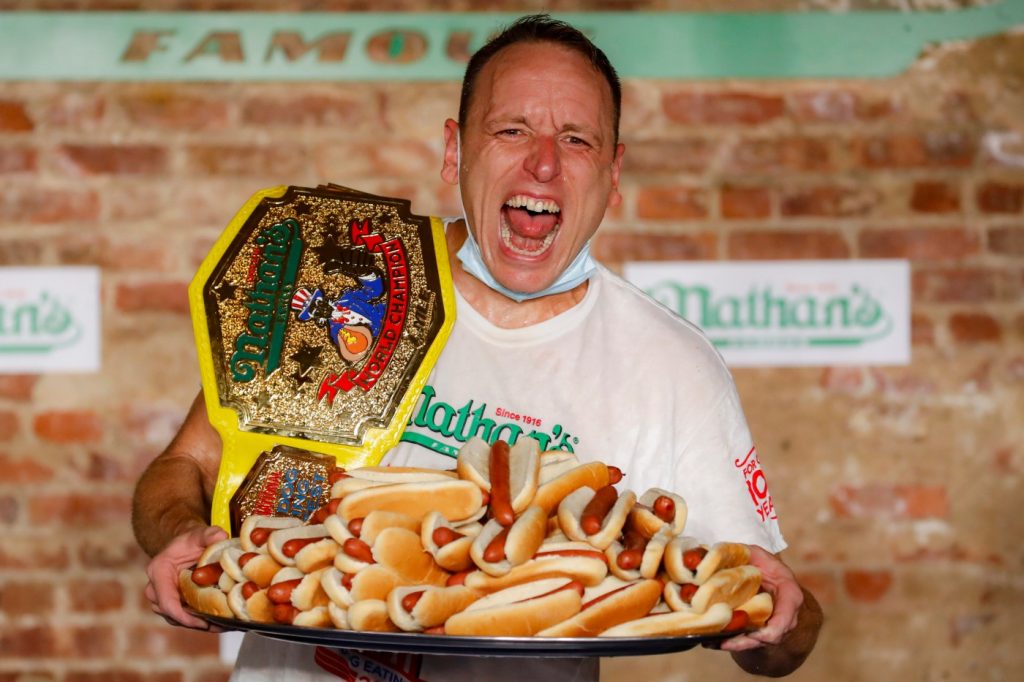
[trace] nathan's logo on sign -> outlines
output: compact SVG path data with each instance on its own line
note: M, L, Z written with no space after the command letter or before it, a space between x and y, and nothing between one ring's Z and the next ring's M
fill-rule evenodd
M907 364L910 353L909 312L909 267L905 261L792 262L792 261L744 263L633 263L626 265L626 276L658 301L702 329L731 365L888 364Z
M262 230L255 240L256 245L251 254L247 283L251 288L247 291L243 305L248 311L245 330L236 337L230 363L233 381L248 382L255 378L257 368L262 367L269 376L279 365L288 319L290 301L294 288L303 246L299 224L293 219L287 219Z
M0 269L0 372L95 371L99 366L99 271L92 267L34 268L11 267Z
M365 392L373 388L392 360L406 324L410 303L410 267L406 247L399 238L385 239L374 231L370 219L352 222L350 226L350 247L328 246L328 259L324 264L324 274L343 273L355 280L356 286L332 293L319 288L313 290L302 288L295 292L291 305L299 322L312 322L326 330L339 354L349 364L363 363L358 367L338 373L328 372L320 382L316 399L332 404L338 395L358 388Z
M25 301L6 303L0 303L0 353L48 353L75 343L82 336L82 326L73 316L71 310L57 299L53 292L43 291Z
M570 433L560 424L548 425L545 419L520 413L500 407L489 410L486 402L478 403L472 399L458 407L438 399L436 390L429 384L422 389L419 403L401 439L426 447L436 452L453 457L458 455L459 447L473 437L479 437L490 443L500 439L514 444L521 435L538 440L542 451L555 450L574 452L580 440Z
M646 292L684 317L696 323L707 332L716 346L775 345L859 345L890 333L893 327L892 317L872 294L855 284L845 290L833 291L831 287L819 291L804 291L802 287L777 293L769 286L753 286L740 296L717 292L707 285L686 286L676 282L666 281L650 286ZM799 331L801 334L757 335L730 335L733 330L756 330Z

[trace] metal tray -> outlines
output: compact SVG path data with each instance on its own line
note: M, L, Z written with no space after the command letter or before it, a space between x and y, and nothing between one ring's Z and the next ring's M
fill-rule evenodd
M669 637L595 638L489 637L469 637L412 633L377 633L248 622L192 612L197 616L225 629L250 631L272 638L307 644L372 651L448 655L526 657L606 657L651 655L681 652L706 643L716 643L740 633Z

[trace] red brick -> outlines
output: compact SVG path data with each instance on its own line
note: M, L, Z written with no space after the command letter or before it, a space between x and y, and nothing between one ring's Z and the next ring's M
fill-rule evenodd
M37 171L37 153L35 149L27 147L0 147L0 174L28 173Z
M156 175L166 173L168 166L168 154L165 148L154 145L113 145L105 144L89 145L67 144L59 147L57 151L57 160L61 168L70 174L76 176L101 175Z
M101 439L103 434L103 421L96 413L89 411L69 411L44 412L36 415L33 423L34 431L38 437L49 442L60 443L74 443L95 442Z
M107 658L112 656L115 651L116 639L114 630L111 626L93 625L71 628L67 649L63 652L66 657L73 658Z
M1019 300L1022 295L1022 287L1017 274L1010 271L977 267L959 267L957 268L934 269L918 268L913 275L913 292L915 300L930 302L949 302L972 303L1003 300L1010 301Z
M93 91L86 85L76 86L85 89L80 91L75 86L64 83L58 92L48 99L44 118L48 126L76 130L94 130L102 125L107 108L107 103L104 96Z
M880 194L875 188L861 186L853 187L829 186L831 185L788 190L782 196L780 209L783 216L791 217L814 216L839 217L862 216L870 213L880 200Z
M950 316L948 325L952 336L955 341L961 343L975 343L998 342L1002 339L1002 329L998 320L985 313L956 313Z
M58 641L54 628L48 625L43 626L17 627L6 625L0 632L0 659L35 658L51 658L58 653Z
M914 135L908 134L873 137L855 140L852 149L854 155L862 165L868 168L899 168L944 167L965 168L972 164L977 151L977 143L974 137L968 133L943 131Z
M65 543L40 543L38 530L33 530L29 535L19 535L15 532L8 534L0 545L0 569L23 569L30 568L34 570L66 570L69 565L69 557L68 548Z
M4 399L25 402L31 400L33 390L39 378L39 375L20 375L13 374L9 375L0 375L0 399Z
M949 213L959 211L961 207L960 190L958 186L943 181L919 181L914 184L910 204L912 210L923 213Z
M913 313L911 316L911 343L915 346L933 346L935 343L935 322L930 318L923 314Z
M246 102L241 111L242 123L249 124L275 126L322 126L340 129L358 125L367 120L377 120L377 103L374 99L354 94L351 98L331 97L314 95L275 98L259 97Z
M124 312L166 312L184 314L189 314L188 290L188 282L143 282L132 284L118 284L115 294L116 308Z
M831 89L792 93L786 96L792 118L800 123L849 123L855 121L874 121L889 117L899 110L886 96L877 96L860 91L854 92L847 90Z
M28 222L33 223L52 223L96 220L99 216L99 200L96 191L63 187L47 187L34 184L30 186L17 186L7 187L0 195L0 212L4 217L6 223Z
M8 495L0 496L0 523L10 526L16 523L18 519L20 506L18 498Z
M684 124L741 125L754 125L768 122L782 116L785 110L785 102L781 96L738 92L677 92L666 94L663 98L663 110L670 121Z
M36 670L34 669L29 672L16 670L12 671L0 671L0 682L50 682L56 679L53 672L44 670Z
M228 682L231 676L231 670L226 668L219 669L207 670L202 671L195 682Z
M649 140L631 141L623 158L623 172L630 177L636 174L657 173L685 173L696 174L705 172L709 167L717 150L717 141L701 138L678 139L667 138Z
M65 589L70 598L71 608L74 611L101 612L120 609L124 604L125 600L123 580L95 580L73 579L66 582Z
M166 445L176 433L184 420L187 406L133 406L125 410L122 414L121 425L125 435L134 443L144 443L158 445Z
M5 581L0 584L0 611L10 618L28 615L43 615L53 611L55 590L52 583L44 582L12 581Z
M130 495L99 493L93 495L72 493L64 494L36 495L29 502L29 515L31 523L44 524L58 523L70 527L95 526L110 523L123 523L130 516L131 504Z
M598 260L614 263L632 261L670 260L709 260L715 258L717 246L717 235L711 232L681 235L677 234L666 235L599 232L594 243L594 255Z
M217 636L210 633L169 627L162 622L152 626L135 627L127 633L128 649L141 660L158 660L164 656L185 655L196 657L205 655L214 656L219 653L219 641Z
M182 671L174 670L155 671L146 666L145 670L141 671L118 668L95 670L70 670L63 677L63 682L180 682L184 679Z
M732 219L749 219L766 218L771 215L772 205L772 194L769 189L758 187L725 186L720 191L720 211L723 218Z
M839 518L916 519L941 518L949 517L947 490L943 486L871 484L859 487L849 486L840 486L832 491L829 497L830 507Z
M696 188L676 186L672 187L649 187L638 190L636 215L640 218L659 220L684 220L702 218L706 217L708 212L708 198L706 190Z
M154 127L164 129L189 131L220 130L226 128L229 123L229 113L227 101L206 98L183 93L178 86L154 85L143 91L122 95L116 98L115 102L125 113L129 123L134 127Z
M53 478L54 472L52 468L42 463L42 458L36 457L27 457L15 458L6 454L0 454L0 471L3 471L3 481L19 485L33 484L47 481Z
M0 242L0 265L11 266L42 265L44 260L44 254L40 240L32 241L6 240Z
M827 367L822 371L819 381L821 387L831 392L842 394L856 394L862 392L865 388L865 373L863 369L854 367Z
M1024 184L1013 184L991 181L979 186L976 193L976 200L979 210L986 213L1020 213L1024 204Z
M0 132L27 132L34 129L34 124L30 116L23 103L9 100L0 100Z
M732 148L726 161L726 170L735 174L774 174L782 171L799 172L826 172L834 169L834 153L831 142L815 138L795 137L751 138L741 140Z
M988 249L992 253L1010 256L1024 256L1024 226L1016 227L993 227L988 230Z
M80 546L77 555L79 560L84 567L88 568L118 570L127 569L136 569L140 570L145 566L146 560L145 555L133 539L121 540L113 540L98 542L86 539Z
M0 411L0 441L11 441L20 431L19 419L17 414L9 411ZM0 455L1 461L4 455Z
M189 171L198 174L239 176L249 176L258 175L278 177L303 174L307 167L307 161L311 155L299 145L293 144L268 147L225 145L193 146L187 150Z
M893 579L891 572L882 570L873 571L861 570L849 570L844 573L843 582L846 593L855 601L864 602L877 602L887 594L891 587Z
M822 606L827 606L835 603L838 592L838 587L835 575L829 571L800 571L796 575L798 583L810 592Z
M842 234L831 230L807 231L792 231L771 230L767 231L740 231L729 234L727 244L727 258L740 260L801 259L825 259L846 258L850 256L849 248Z
M137 478L137 474L142 472L128 471L124 463L113 458L97 452L89 452L87 460L83 461L76 460L74 467L86 481L97 481L132 482Z
M859 255L864 258L906 258L918 261L960 260L965 257L978 253L980 249L979 235L973 230L957 228L912 228L906 229L892 228L890 229L867 229L860 232L858 240Z
M151 239L141 243L124 242L120 240L112 242L106 238L71 233L62 236L55 245L59 261L65 265L92 264L102 266L105 270L126 271L164 272L171 269L176 255L163 244L154 244Z

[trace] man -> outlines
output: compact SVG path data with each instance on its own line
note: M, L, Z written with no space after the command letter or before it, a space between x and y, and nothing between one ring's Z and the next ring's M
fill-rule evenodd
M706 542L728 540L748 543L775 602L775 614L763 629L722 643L744 670L771 675L786 675L800 665L813 647L821 622L821 610L774 553L786 547L775 520L753 505L744 478L758 462L731 378L714 349L696 329L663 309L589 259L589 244L607 209L621 202L618 186L624 146L618 142L619 82L606 57L575 29L543 17L527 17L476 53L467 68L458 122L446 120L442 179L460 188L465 215L447 226L447 239L457 297L458 321L407 428L407 439L386 456L385 463L451 467L450 454L470 435L536 437L545 448L574 450L581 459L599 459L626 471L628 487L639 493L655 485L679 492L691 508L686 532ZM147 592L155 611L184 626L207 627L182 611L173 577L223 532L206 526L209 501L220 455L220 440L208 423L201 398L194 405L177 437L141 478L136 495L135 526L140 544L152 555ZM596 659L517 659L513 664L485 658L427 657L420 669L394 669L426 679L594 679L598 672ZM239 657L238 679L311 679L352 668L361 659L319 648L248 639Z

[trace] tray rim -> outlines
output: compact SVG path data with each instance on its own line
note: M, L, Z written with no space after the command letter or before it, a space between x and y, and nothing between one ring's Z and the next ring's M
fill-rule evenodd
M403 632L383 633L250 622L201 613L189 609L190 613L224 629L249 632L270 638L295 643L361 650L442 655L489 657L549 657L572 658L656 655L682 652L707 643L716 643L744 633L740 631L702 635L660 637L599 638L493 637L471 637Z

